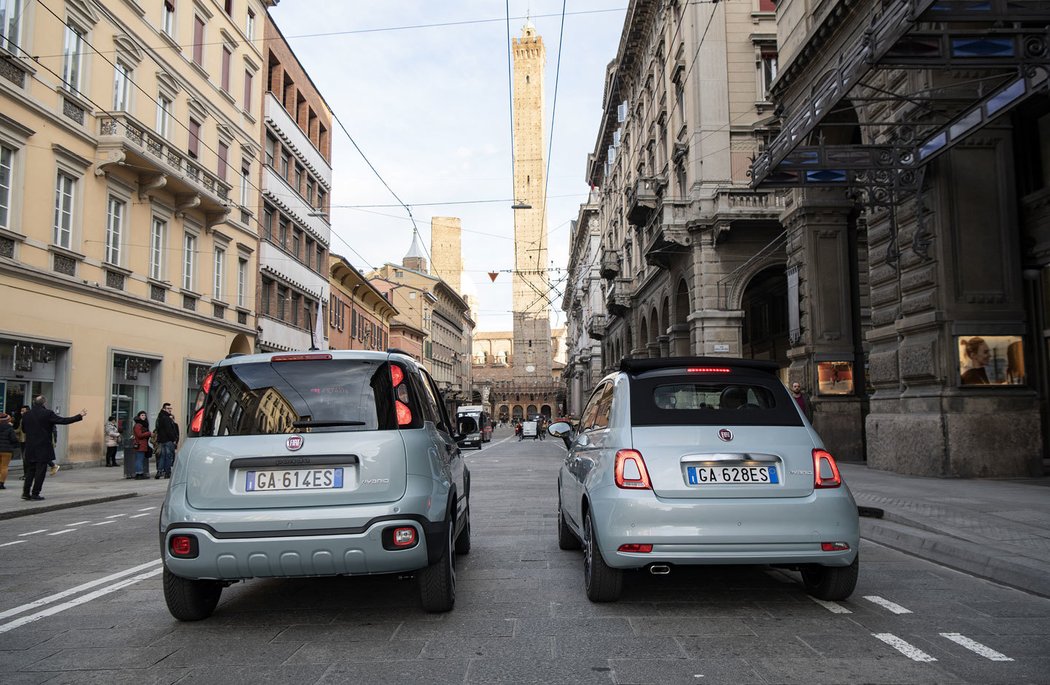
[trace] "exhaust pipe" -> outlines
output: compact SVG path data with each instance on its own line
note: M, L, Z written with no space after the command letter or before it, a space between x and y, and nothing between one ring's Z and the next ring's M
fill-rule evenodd
M649 571L651 575L668 575L671 569L670 569L669 565L663 564L654 564L649 567Z

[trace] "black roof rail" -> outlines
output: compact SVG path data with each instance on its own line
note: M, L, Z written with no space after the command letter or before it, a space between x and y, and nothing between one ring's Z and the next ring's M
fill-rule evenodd
M655 370L685 367L707 367L718 366L756 370L776 375L781 367L774 361L721 357L663 357L653 358L622 359L620 365L620 371L632 374L638 374Z
M401 354L409 357L413 357L410 353L402 349L398 348L389 348L385 351L389 354Z
M229 359L242 356L246 356L246 353L233 352L235 353L230 353L225 356L224 359Z

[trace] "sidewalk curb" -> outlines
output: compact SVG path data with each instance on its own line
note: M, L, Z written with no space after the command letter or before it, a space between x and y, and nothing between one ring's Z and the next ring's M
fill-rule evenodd
M139 496L137 492L108 496L100 497L46 505L29 509L5 512L0 512L0 520L4 520L16 518L42 513L101 503L132 498Z
M944 566L1027 592L1050 598L1050 581L1045 568L1038 568L984 552L978 545L930 530L893 521L862 518L861 523L861 536L866 539Z

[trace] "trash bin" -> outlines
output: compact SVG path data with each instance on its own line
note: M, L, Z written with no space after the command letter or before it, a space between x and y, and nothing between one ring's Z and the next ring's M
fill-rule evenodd
M134 478L135 472L135 465L136 453L133 446L125 446L123 450L123 463L124 479L130 479Z

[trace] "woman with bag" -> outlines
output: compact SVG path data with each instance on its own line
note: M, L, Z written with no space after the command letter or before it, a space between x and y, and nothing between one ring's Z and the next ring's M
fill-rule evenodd
M135 479L140 480L148 477L146 472L147 466L148 451L150 450L149 440L152 436L149 426L147 414L145 411L140 411L136 416L133 429L134 439L134 447L136 455L135 470Z
M106 448L106 467L113 467L118 466L116 456L120 438L120 432L117 426L116 417L112 414L104 425L104 441Z

